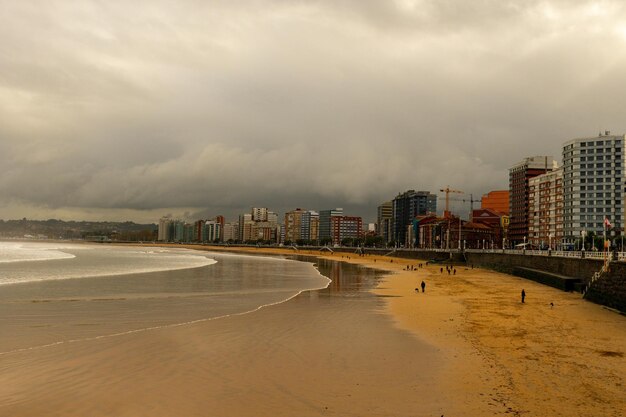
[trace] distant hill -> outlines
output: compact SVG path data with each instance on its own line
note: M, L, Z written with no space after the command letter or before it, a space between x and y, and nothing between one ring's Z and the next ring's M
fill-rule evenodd
M142 241L155 240L158 228L157 224L139 224L131 222L109 222L67 221L52 219L44 221L24 219L20 220L0 220L0 237L9 238L21 238L25 237L59 239L83 239L95 237L101 237L113 240L121 240Z

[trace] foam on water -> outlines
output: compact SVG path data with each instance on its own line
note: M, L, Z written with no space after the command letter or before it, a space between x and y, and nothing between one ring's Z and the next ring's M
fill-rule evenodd
M57 259L70 259L75 257L75 255L61 251L53 246L44 244L30 245L28 243L16 242L0 242L0 263L23 262L41 261Z
M126 247L112 247L93 245L29 242L0 242L0 285L52 280L110 276L165 271L170 271L207 266L217 262L213 259L187 250L160 250ZM81 253L90 253L91 262L83 262L75 255Z

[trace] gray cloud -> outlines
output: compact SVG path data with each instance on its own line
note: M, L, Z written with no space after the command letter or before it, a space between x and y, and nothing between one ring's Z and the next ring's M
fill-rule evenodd
M299 207L315 209L343 206L372 220L376 205L409 188L435 191L446 185L477 195L508 186L507 168L525 156L546 153L559 157L561 143L571 138L596 134L599 129L626 132L623 115L626 54L626 11L621 2L557 1L320 1L169 2L14 2L0 1L0 218L22 217L21 213L42 217L108 218L119 215L145 222L166 213L235 214L254 205L268 206L278 211Z

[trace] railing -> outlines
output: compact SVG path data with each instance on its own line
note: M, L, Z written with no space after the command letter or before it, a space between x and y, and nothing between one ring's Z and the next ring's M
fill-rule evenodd
M604 262L600 271L594 273L594 274L591 279L585 286L583 289L583 298L584 298L591 287L595 282L602 278L603 274L604 274L609 271L610 259L607 257Z
M546 256L570 258L582 258L600 260L607 258L615 261L626 262L626 252L618 252L616 257L613 256L613 252L593 251L562 251L554 250L550 251L546 250L539 250L501 249L466 249L465 252L470 253L492 253L518 255ZM453 252L457 252L459 250L453 250ZM439 251L447 251L445 250L436 250Z

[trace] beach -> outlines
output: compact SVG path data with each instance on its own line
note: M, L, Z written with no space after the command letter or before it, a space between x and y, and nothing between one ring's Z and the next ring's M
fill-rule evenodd
M567 293L520 278L459 265L450 275L437 264L407 271L407 265L417 266L422 261L393 258L299 251L298 255L319 256L319 270L334 280L327 289L306 291L288 301L246 314L115 336L92 339L0 355L0 415L25 416L363 416L481 416L504 415L535 416L621 416L626 408L626 357L626 317L580 299L579 294ZM264 250L252 248L242 252L293 256L294 250ZM523 287L527 295L524 305L519 296ZM424 280L425 292L415 290Z

